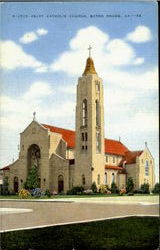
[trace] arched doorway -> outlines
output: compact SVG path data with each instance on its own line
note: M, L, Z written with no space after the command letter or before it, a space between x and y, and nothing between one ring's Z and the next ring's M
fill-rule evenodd
M35 144L32 144L28 149L28 153L27 157L28 163L28 174L34 165L35 167L36 165L38 173L38 177L40 177L40 162L41 154L39 146Z
M64 191L64 184L63 175L59 175L58 178L58 193L60 193Z
M14 177L14 192L17 193L18 193L19 184L18 181L18 177Z

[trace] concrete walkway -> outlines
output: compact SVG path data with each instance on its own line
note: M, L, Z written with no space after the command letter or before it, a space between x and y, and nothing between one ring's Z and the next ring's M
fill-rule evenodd
M105 197L83 198L54 199L44 200L0 200L0 206L2 210L5 210L5 213L1 213L0 218L0 232L35 228L50 226L78 223L90 221L102 220L114 218L118 218L132 216L158 216L159 212L158 200L158 196L127 196L125 197ZM9 207L9 213L6 212ZM11 209L14 209L12 214Z

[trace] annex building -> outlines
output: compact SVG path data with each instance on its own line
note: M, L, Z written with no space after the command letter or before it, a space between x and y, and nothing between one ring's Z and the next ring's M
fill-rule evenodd
M44 190L49 189L50 191L65 192L75 186L84 186L85 189L89 189L94 181L98 187L102 184L106 184L110 187L112 182L115 182L119 189L125 188L127 178L132 176L137 191L143 183L149 183L151 189L154 185L154 160L146 144L144 150L130 151L122 142L105 138L104 133L104 113L103 90L102 80L98 75L95 69L93 60L89 54L83 75L78 79L77 90L76 115L76 127L75 131L69 130L65 128L61 128L46 124L42 124L37 121L34 116L33 120L28 126L20 135L20 147L19 158L11 164L3 168L3 176L8 178L10 192L18 192L23 186L29 172L34 164L38 170L39 186Z

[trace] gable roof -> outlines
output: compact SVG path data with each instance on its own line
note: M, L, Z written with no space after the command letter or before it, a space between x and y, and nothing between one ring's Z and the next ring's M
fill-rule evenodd
M122 170L123 168L119 166L109 165L105 165L105 169L109 169L118 170Z
M75 131L66 129L53 126L45 124L41 124L46 128L47 128L52 132L59 133L61 134L63 139L66 141L68 149L69 148L74 148L75 146ZM123 156L124 156L126 151L129 151L127 147L122 144L121 142L114 140L109 139L105 139L104 141L105 147L105 153L110 154L118 155Z
M139 151L131 151L125 152L125 154L119 165L121 166L124 162L127 164L132 164L136 163L136 158L140 156L143 152L143 150Z

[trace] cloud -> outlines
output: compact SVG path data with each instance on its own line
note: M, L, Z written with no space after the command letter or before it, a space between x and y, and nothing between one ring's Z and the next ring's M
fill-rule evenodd
M134 62L135 65L139 65L143 63L144 63L144 58L140 57L138 58L136 58Z
M127 34L126 39L136 43L141 43L150 41L152 38L151 30L146 26L137 26L134 31Z
M46 29L40 28L41 29L37 29L36 33L40 36L46 35L48 32Z
M48 83L40 81L38 81L36 82L30 86L29 90L23 95L23 98L26 100L31 100L36 99L34 98L41 99L43 97L49 96L49 95L53 94L53 91Z
M43 28L41 28L37 29L34 33L34 31L25 33L19 40L20 43L26 44L31 43L35 41L41 36L43 36L47 34L48 32L47 30Z
M18 40L22 43L27 44L32 42L38 39L37 35L33 32L28 32L26 33Z
M0 42L1 50L1 54L0 67L7 70L13 70L19 68L32 68L36 70L34 71L38 71L38 69L40 69L44 67L46 67L46 65L39 61L33 56L25 52L21 46L10 40L5 40L7 41L2 41Z
M79 30L74 37L70 40L69 45L70 49L60 54L58 58L50 66L51 70L56 71L62 71L70 75L74 75L78 76L83 72L79 71L85 67L84 63L86 59L88 46L91 44L93 48L92 53L92 57L96 59L96 69L103 75L105 75L106 71L114 67L118 67L139 64L143 63L142 59L137 58L136 53L133 47L127 43L127 41L118 38L114 39L109 39L109 35L101 30L94 26L90 26Z
M30 85L29 89L23 94L18 97L11 97L6 95L2 95L0 101L1 111L2 109L0 123L2 128L15 130L18 134L22 130L28 125L28 121L32 120L32 115L34 111L36 111L39 122L50 120L60 119L64 119L64 123L67 116L69 120L72 115L74 118L74 111L75 103L72 101L62 101L64 100L58 101L59 97L55 96L55 92L51 87L55 85L47 82L40 81L36 81Z

